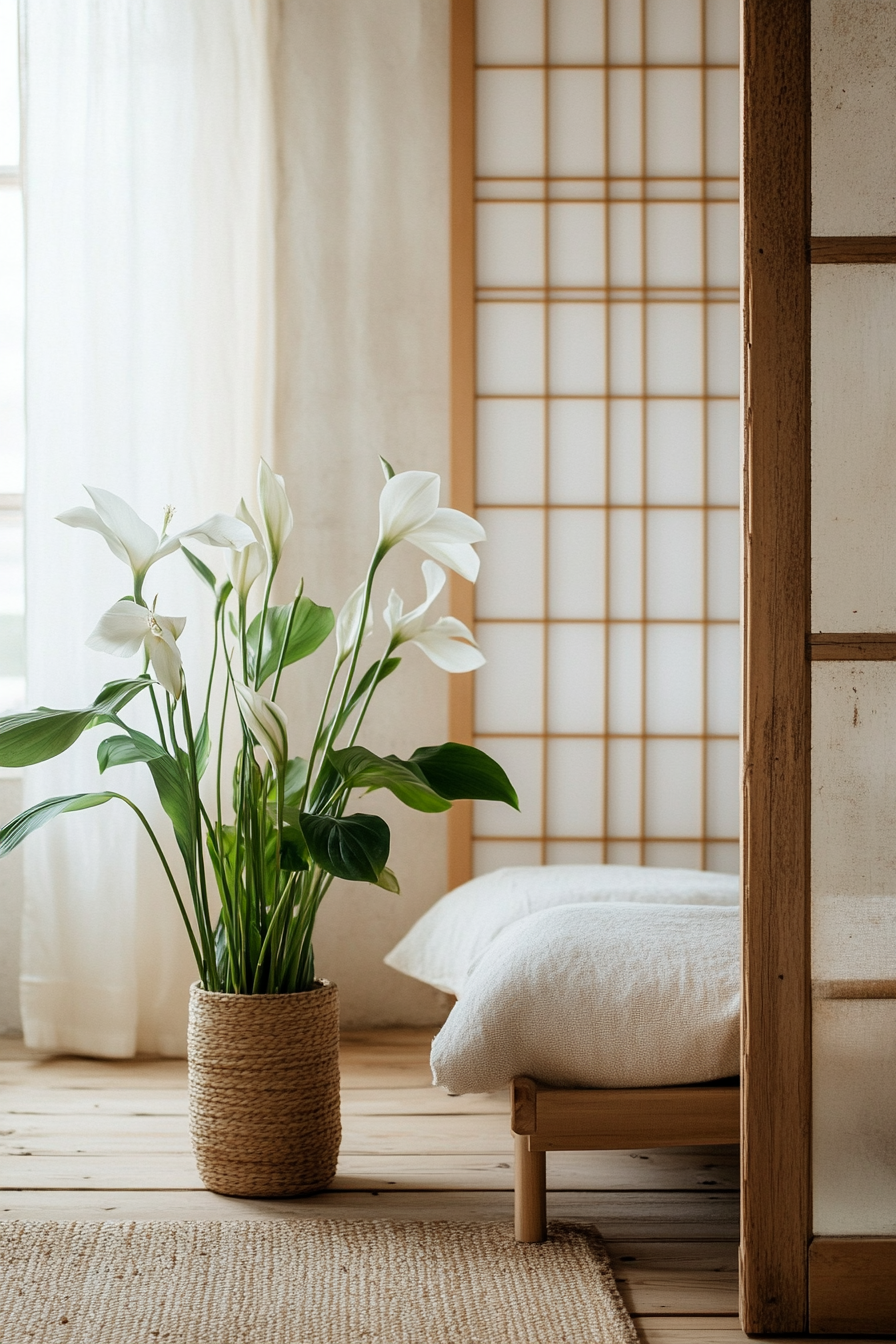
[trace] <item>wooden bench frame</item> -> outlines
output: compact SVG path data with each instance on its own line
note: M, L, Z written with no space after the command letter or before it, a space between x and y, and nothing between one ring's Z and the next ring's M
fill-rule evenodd
M546 1152L555 1151L628 1149L710 1145L740 1142L740 1089L738 1080L728 1079L706 1084L642 1089L561 1089L545 1087L523 1075L514 1079L511 1086L511 1125L515 1143L515 1237L520 1242L544 1242L546 1235Z

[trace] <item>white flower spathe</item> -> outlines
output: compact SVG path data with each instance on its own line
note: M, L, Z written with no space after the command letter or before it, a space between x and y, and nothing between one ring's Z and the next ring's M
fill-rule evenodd
M123 600L117 602L104 613L86 642L88 648L122 657L133 656L142 646L146 651L158 681L175 700L179 699L182 688L182 660L176 642L185 627L185 618L163 616L133 601Z
M285 542L293 528L294 520L285 489L283 477L276 474L262 458L259 462L257 482L257 498L262 517L265 545L272 570L276 568Z
M335 628L336 640L336 658L337 666L342 664L352 651L356 642L361 614L363 607L366 584L362 583L349 597L338 615ZM373 628L373 615L369 604L362 639L366 639L371 633Z
M96 508L78 507L57 515L57 520L71 527L93 530L103 536L114 555L130 566L135 578L141 581L152 564L177 550L184 539L191 538L208 545L240 549L253 541L253 534L245 524L228 515L216 514L197 526L170 536L160 537L124 500L112 493L98 488L85 487Z
M443 589L446 579L445 571L428 559L422 566L427 595L424 602L405 615L401 597L392 589L384 616L390 635L390 647L394 648L403 643L414 643L438 666L447 672L463 672L475 670L484 664L485 660L468 628L454 617L441 617L427 625L427 611Z
M409 471L394 475L385 485L381 493L379 505L380 522L379 547L385 551L405 539L473 583L477 578L480 562L472 544L485 540L485 531L476 520L457 510L439 507L440 478L436 473Z
M234 678L233 682L243 723L255 737L269 759L276 774L281 777L288 760L288 720L282 709L270 700Z
M245 600L254 583L265 570L267 562L265 548L261 533L242 497L235 512L236 519L250 528L255 540L240 549L231 549L227 561L228 574L234 589L241 601Z

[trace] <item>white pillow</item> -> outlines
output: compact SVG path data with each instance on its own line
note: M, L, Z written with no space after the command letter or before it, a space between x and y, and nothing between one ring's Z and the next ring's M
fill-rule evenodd
M504 868L476 878L451 891L424 914L384 960L390 967L458 997L470 967L495 937L511 923L540 910L567 903L620 902L655 902L678 905L737 905L739 900L739 877L719 873L618 865L554 865Z
M511 925L492 943L470 973L463 994L432 1044L433 1082L455 1093L494 1091L518 1075L528 1075L545 1084L563 1087L644 1087L692 1083L735 1075L739 1070L739 912L735 909L609 903L559 907L534 914Z

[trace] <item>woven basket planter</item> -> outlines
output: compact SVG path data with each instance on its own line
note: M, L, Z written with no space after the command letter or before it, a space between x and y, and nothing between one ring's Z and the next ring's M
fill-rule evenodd
M335 1173L341 1137L339 1078L338 992L336 986L324 981L310 992L278 995L244 995L207 992L195 984L191 987L188 1038L190 1130L199 1174L208 1189L230 1196L281 1197L307 1194L328 1186Z

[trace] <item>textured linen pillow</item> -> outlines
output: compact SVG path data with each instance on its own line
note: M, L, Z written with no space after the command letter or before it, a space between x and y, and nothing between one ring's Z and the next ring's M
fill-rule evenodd
M475 878L450 892L424 914L384 960L390 967L459 997L470 967L495 937L510 924L540 910L568 903L621 902L655 902L678 905L737 905L739 900L739 878L725 874L687 870L615 865L553 865L541 867L509 867Z
M516 1075L528 1075L547 1085L577 1087L644 1087L692 1083L735 1075L739 1069L739 913L736 909L608 903L559 907L534 914L509 926L488 948L471 971L462 996L433 1042L431 1057L434 1082L454 1093L493 1091L504 1086Z

